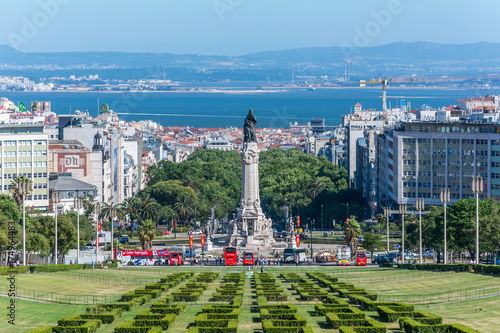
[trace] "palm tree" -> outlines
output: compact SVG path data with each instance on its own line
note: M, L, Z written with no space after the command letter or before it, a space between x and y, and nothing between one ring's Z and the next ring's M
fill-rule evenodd
M351 249L351 260L355 260L353 259L356 258L358 244L358 240L362 233L361 232L361 228L358 222L356 221L355 216L351 215L349 221L350 222L346 222L344 232L344 239L347 243L348 245Z
M125 200L122 204L122 209L126 216L128 216L129 220L133 220L138 219L139 215L139 206L140 202L139 201L136 197L126 198Z
M149 194L143 192L136 197L138 201L137 208L138 206L138 216L143 220L148 220L157 221L158 217L158 211L160 207L156 200L153 198L151 198Z
M324 181L319 178L315 178L309 185L306 191L306 195L310 197L310 198L314 200L326 187L326 185Z
M32 181L22 174L21 176L15 176L10 184L10 191L17 204L19 209L21 210L23 203L23 196L26 196L33 192L33 188Z
M102 219L107 220L113 223L113 219L117 217L121 208L122 207L118 204L109 203L103 203L99 217Z
M156 235L154 223L150 220L146 220L140 225L139 230L139 240L141 241L141 245L143 250L150 250L152 247L152 242Z
M188 218L193 215L195 210L196 202L195 198L191 193L187 192L185 192L178 197L177 200L174 205L174 209L176 210L178 216L184 220L184 228L186 225L186 221L190 219Z

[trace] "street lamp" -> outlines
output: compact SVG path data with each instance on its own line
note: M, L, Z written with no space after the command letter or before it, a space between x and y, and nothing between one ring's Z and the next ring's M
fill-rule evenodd
M450 190L448 189L441 189L440 197L440 201L444 204L444 247L443 251L444 257L444 264L447 264L447 234L446 217L446 213L447 203L450 202Z
M402 261L404 264L405 248L405 222L404 217L406 213L407 207L407 205L405 204L399 204L399 212L402 217Z
M74 201L74 209L76 210L77 216L77 258L76 262L79 263L80 263L79 258L80 260L80 240L79 215L79 211L83 206L82 198L76 198L75 196Z
M31 188L29 183L25 180L17 184L19 188L19 193L22 197L23 217L23 265L27 266L26 265L26 226L25 213L26 209L25 205L26 195L31 194L32 189Z
M483 192L483 181L482 177L478 176L472 178L472 192L476 194L476 251L475 256L476 264L479 264L479 194Z
M55 210L55 263L57 266L58 262L58 204L60 203L61 199L61 192L59 191L54 190L52 193L52 201L54 208L55 206L54 212Z
M389 218L391 215L391 208L389 207L385 207L384 210L384 215L386 216L387 220L387 254L389 257Z
M98 260L98 249L99 231L99 217L101 210L101 204L98 202L96 202L95 205L96 223L96 240L95 242L96 250L95 254L96 258L95 263L97 266Z
M420 211L419 212L419 263L422 264L422 226L421 215L421 211L424 210L424 198L417 198L416 201L416 206L415 204L416 210Z

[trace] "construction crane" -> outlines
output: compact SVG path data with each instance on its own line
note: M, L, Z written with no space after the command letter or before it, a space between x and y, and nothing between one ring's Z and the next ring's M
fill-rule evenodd
M391 83L401 83L424 82L436 82L453 81L457 81L477 79L498 78L499 76L495 74L491 74L489 75L461 76L451 77L444 76L440 77L405 77L382 79L378 79L380 80L373 79L370 81L360 80L360 87L364 87L368 84L381 84L382 88L382 111L386 111L387 107L386 100L386 92L387 86Z

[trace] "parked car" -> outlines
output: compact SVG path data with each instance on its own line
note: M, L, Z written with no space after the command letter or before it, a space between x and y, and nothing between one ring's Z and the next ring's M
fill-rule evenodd
M344 236L340 236L335 239L338 241L344 241Z
M309 239L308 238L307 234L303 233L300 234L300 239L303 240Z
M194 230L190 232L192 233L190 234L195 235L201 235L202 234L201 230Z
M127 244L129 243L129 239L128 236L121 236L123 237L119 237L118 240L120 243L121 244Z
M387 256L388 255L383 254L379 254L378 256L373 259L372 260L372 264L376 264L391 263L393 262L393 256L392 258Z

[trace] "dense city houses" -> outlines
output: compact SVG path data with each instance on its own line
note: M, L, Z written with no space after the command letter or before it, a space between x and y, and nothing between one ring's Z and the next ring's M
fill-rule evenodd
M262 150L273 148L300 149L307 153L325 157L332 163L347 168L350 187L361 191L366 199L367 216L375 216L382 206L413 202L417 198L424 198L428 204L440 204L439 196L441 189L450 188L452 201L472 196L472 177L481 176L484 181L483 198L500 197L500 141L499 100L497 95L458 100L454 105L435 108L426 106L412 110L409 103L383 111L366 109L359 103L355 104L351 113L343 116L342 123L337 126L326 125L324 119L313 119L307 124L290 123L288 128L261 128L256 130L258 145ZM0 98L0 138L2 162L2 193L8 192L13 178L17 175L24 175L33 181L34 191L27 199L27 205L43 210L51 209L51 199L55 193L62 197L60 201L68 211L73 209L73 198L94 195L99 201L117 204L133 196L147 184L147 167L163 159L178 162L185 161L194 150L211 149L242 151L243 145L242 128L164 127L152 121L124 122L111 110L94 117L76 110L73 114L54 114L50 102L31 102L28 107Z

